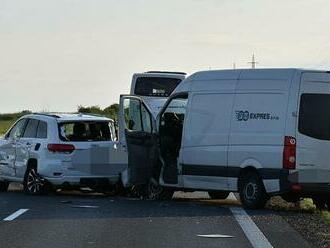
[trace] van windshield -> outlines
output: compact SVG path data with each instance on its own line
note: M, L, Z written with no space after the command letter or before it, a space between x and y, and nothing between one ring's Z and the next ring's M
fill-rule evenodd
M330 108L329 110L330 102L330 94L301 94L300 106L299 117L298 129L300 133L317 139L324 140L330 140Z
M175 78L153 77L141 77L137 78L134 92L136 95L145 96L164 97L168 97L173 91L181 81L181 79Z
M63 141L78 141L82 142L95 141L108 141L115 140L115 135L113 132L112 123L105 121L99 121L95 122L91 121L75 121L71 122L64 122L58 124L59 130L59 138Z

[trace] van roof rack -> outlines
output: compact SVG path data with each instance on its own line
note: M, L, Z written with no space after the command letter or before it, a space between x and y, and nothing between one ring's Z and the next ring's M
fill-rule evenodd
M145 73L156 73L171 74L175 74L186 75L188 74L184 72L180 72L166 71L148 71Z

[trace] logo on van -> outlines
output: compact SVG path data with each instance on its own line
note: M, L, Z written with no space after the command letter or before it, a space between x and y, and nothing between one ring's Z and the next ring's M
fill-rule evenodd
M269 113L251 113L248 111L235 111L236 115L236 117L237 121L241 121L256 120L279 120L279 117L277 116L272 115Z

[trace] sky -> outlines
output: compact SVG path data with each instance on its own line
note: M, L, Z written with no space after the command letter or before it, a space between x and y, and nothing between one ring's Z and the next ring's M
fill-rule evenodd
M0 113L5 113L24 110L74 112L78 105L90 106L97 105L103 108L119 101L119 95L129 93L132 73L153 70L185 71L189 74L202 70L232 68L234 62L237 68L248 68L253 52L259 64L258 68L282 67L299 67L323 69L330 69L330 1L324 0L145 0L0 0Z

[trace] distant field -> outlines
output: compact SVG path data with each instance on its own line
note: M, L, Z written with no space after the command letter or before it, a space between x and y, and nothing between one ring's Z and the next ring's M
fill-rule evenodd
M4 121L0 120L0 136L3 135L14 122L16 120L8 120Z
M12 113L4 114L0 114L0 135L3 135L14 122L19 118L24 115L31 112L27 111L21 111L23 112Z

